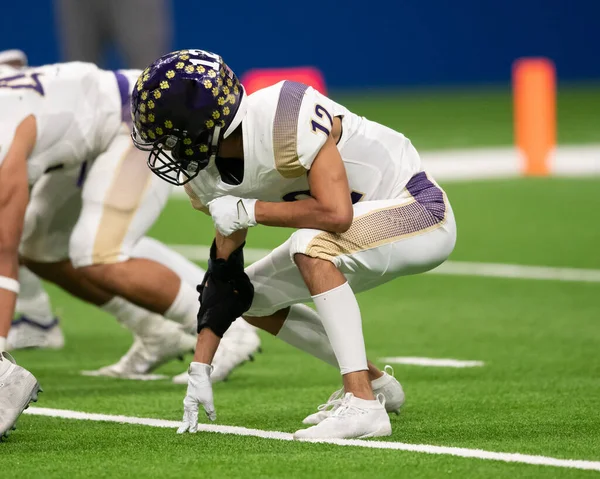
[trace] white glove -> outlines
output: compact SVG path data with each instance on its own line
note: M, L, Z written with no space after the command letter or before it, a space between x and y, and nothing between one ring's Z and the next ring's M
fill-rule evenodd
M198 426L198 413L199 405L201 403L209 420L215 421L216 417L210 373L212 372L212 365L195 362L191 362L188 372L189 376L187 392L186 396L183 402L184 406L183 424L179 428L176 433L181 434L187 432L196 433Z
M216 228L224 236L229 236L236 231L249 228L256 225L255 212L256 199L247 199L231 196L222 196L208 203L209 210Z

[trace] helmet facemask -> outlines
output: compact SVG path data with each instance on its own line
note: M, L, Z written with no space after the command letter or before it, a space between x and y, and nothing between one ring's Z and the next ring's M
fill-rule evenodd
M152 172L165 181L176 186L182 186L195 178L210 162L215 160L221 139L221 128L217 125L214 129L202 131L193 142L185 133L175 129L169 134L150 142L142 140L135 126L132 133L132 139L136 147L141 150L150 152L146 163Z

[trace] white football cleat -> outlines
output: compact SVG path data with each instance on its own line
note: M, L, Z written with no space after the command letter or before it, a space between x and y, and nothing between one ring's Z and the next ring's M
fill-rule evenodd
M386 365L383 372L383 376L371 382L373 393L376 397L381 393L385 399L385 408L387 412L399 413L401 407L405 401L405 394L401 385L394 376L394 372L392 366ZM344 389L342 388L334 392L325 404L320 405L317 412L306 417L302 422L308 425L316 425L331 415L334 411L341 403L344 396Z
M211 379L212 383L223 381L229 376L234 369L247 361L253 361L255 353L260 350L260 338L257 333L255 328L240 318L232 323L232 324L223 337L216 352L212 362L213 370L211 374ZM172 381L177 384L188 384L188 371L173 377Z
M377 395L375 400L366 400L357 398L351 393L346 393L331 415L316 425L309 428L297 431L293 435L294 439L305 440L335 439L364 438L388 436L392 433L390 420L385 408L385 399L382 394Z
M172 377L172 382L175 384L188 384L189 376L187 369L186 371L177 375Z
M38 394L42 390L38 382L31 372L17 365L12 356L5 352L0 352L0 440L4 437L8 437L10 431L16 428L16 421L23 411L28 407L30 402L36 402Z
M56 318L48 325L40 323L24 315L20 315L12 324L7 339L7 350L15 350L28 348L61 349L64 347L64 337L60 327L58 318Z
M193 352L196 344L196 336L185 333L179 324L161 317L161 321L154 324L152 330L147 330L143 337L135 336L134 342L128 351L117 363L92 371L82 371L82 375L93 376L105 376L125 379L144 380L164 379L165 375L154 375L148 374L164 363L177 358L182 359L185 354Z

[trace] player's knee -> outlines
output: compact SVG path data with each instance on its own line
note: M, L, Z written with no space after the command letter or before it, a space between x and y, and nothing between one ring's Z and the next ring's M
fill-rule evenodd
M295 263L301 271L312 270L318 267L320 263L325 260L317 258L312 257L302 253L297 253L292 257Z
M289 313L290 309L289 307L279 310L268 316L253 316L243 315L244 320L250 324L275 336L278 334Z
M306 272L314 271L316 269L328 268L335 265L335 246L325 239L320 240L322 231L311 229L300 229L293 233L290 239L290 255L292 259L301 271Z
M30 271L39 276L43 276L39 273L47 267L48 263L42 263L31 258L23 256L20 256L19 261L20 265L27 267Z
M77 269L80 274L87 279L95 283L100 283L105 281L107 277L111 276L110 267L112 265L108 265L102 264L96 265L88 265L78 266Z
M299 229L290 236L290 246L289 253L291 258L301 270L303 267L308 268L318 265L323 261L335 264L335 258L334 245L329 244L327 240L320 241L318 237L324 232L314 229Z
M25 257L21 257L20 260L21 265L25 266L33 273L39 277L48 281L54 282L56 283L63 275L63 270L60 263L56 262L41 262L31 258Z

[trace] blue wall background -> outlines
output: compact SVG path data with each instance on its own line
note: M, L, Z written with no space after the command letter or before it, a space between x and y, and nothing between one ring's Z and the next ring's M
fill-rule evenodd
M196 0L174 0L174 48L200 48L219 52L238 74L252 67L315 65L323 70L329 85L335 87L384 87L407 85L471 84L509 81L511 62L519 56L548 56L556 62L560 80L600 79L600 0L416 0L342 1L320 0L312 3L300 4L278 0L231 1L209 3ZM29 54L32 65L60 61L51 0L30 0L26 2L3 2L0 20L0 48L22 48ZM119 60L113 60L110 66L116 67Z

